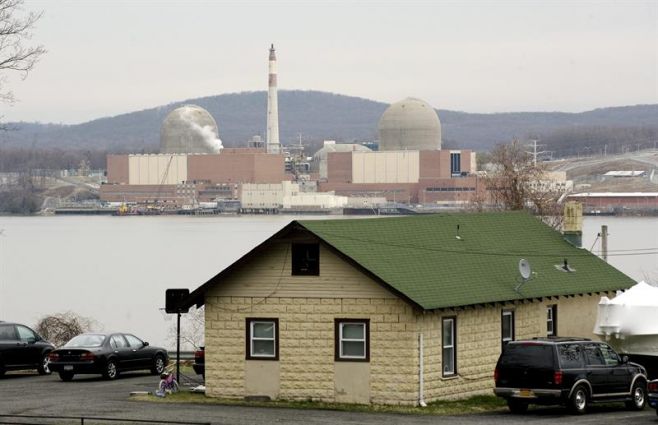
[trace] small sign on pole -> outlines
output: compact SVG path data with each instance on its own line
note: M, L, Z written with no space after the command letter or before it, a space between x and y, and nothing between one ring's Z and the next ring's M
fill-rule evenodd
M167 289L165 295L165 312L169 314L177 314L176 354L176 378L177 382L180 382L180 323L181 313L186 313L189 311L189 307L182 307L181 303L189 294L189 289L185 288L179 289Z

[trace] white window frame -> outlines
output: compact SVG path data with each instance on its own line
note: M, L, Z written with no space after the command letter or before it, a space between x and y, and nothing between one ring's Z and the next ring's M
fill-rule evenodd
M456 375L457 366L456 351L456 325L455 327L456 322L455 317L448 317L446 318L442 318L442 323L441 330L442 334L441 338L442 348L442 376L452 376ZM450 339L450 344L444 344L444 336L445 325L446 321L450 323L450 328L451 332ZM447 349L451 350L451 358L453 367L452 370L446 370L446 365L445 358L446 360L445 351Z
M554 313L555 314L557 309L555 305L551 305L547 306L547 336L556 336L555 321ZM549 323L550 325L550 331L549 328Z
M353 322L343 321L339 323L339 359L354 359L363 360L367 359L367 355L368 343L367 339L368 335L366 322ZM343 352L343 342L361 342L363 345L363 355L359 356L349 355L345 355ZM343 338L343 331L344 325L358 325L362 327L363 333L363 338L359 339L351 338Z
M503 310L501 316L501 340L503 347L507 343L514 340L515 332L515 325L514 310ZM506 317L509 317L510 324L509 329L512 335L504 335L503 332L504 326L503 326Z
M250 357L255 358L276 358L277 346L276 336L277 334L277 325L276 321L266 320L252 320L248 323L250 323ZM273 354L260 354L254 353L254 341L273 341ZM254 336L254 324L270 324L274 327L272 329L273 335L271 338L259 337Z

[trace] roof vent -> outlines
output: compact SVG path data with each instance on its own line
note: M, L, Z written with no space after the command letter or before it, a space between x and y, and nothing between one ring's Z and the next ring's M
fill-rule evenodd
M460 235L460 225L458 224L457 223L456 234L455 238L458 240L463 240L463 239Z
M557 269L564 272L574 272L577 270L568 264L568 260L565 258L563 262L563 264L556 264L555 267Z

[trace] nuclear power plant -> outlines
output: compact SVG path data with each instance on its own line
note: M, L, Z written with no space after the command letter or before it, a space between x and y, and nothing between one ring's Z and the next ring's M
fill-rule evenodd
M441 125L437 114L431 106L422 100L413 98L407 98L389 106L382 115L379 124L379 151L409 150L441 150Z
M377 151L360 144L345 144L328 141L311 159L303 155L303 146L297 144L281 145L279 138L277 59L275 49L271 44L268 57L268 83L265 142L256 136L244 148L224 148L221 141L221 121L199 106L185 105L170 111L161 125L159 154L139 154L107 155L107 183L101 186L101 201L146 207L151 211L194 210L201 206L237 205L242 212L317 211L386 211L387 206L402 204L444 207L460 207L485 191L476 175L475 153L470 150L442 150L441 124L435 109L424 101L416 98L407 98L392 104L384 112L378 122L379 143Z
M167 115L161 126L160 143L160 152L163 154L176 154L189 153L193 154L202 153L218 153L223 148L218 133L218 127L216 122L209 112L199 106L193 105L185 105L174 110Z

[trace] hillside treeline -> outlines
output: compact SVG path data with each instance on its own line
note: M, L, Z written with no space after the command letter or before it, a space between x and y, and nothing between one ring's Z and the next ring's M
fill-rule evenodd
M30 174L31 170L48 169L77 169L84 160L91 169L104 169L106 166L106 159L107 151L101 150L49 149L25 148L0 148L0 172L4 172L25 173Z
M220 137L226 147L245 146L254 135L265 137L267 98L266 91L225 94L192 99L73 125L26 123L9 123L13 131L0 132L0 146L75 149L102 149L134 153L158 150L162 122L170 111L185 104L196 104L207 110L217 122ZM658 121L658 105L637 105L633 106L604 108L578 113L548 112L470 113L436 109L441 122L443 140L453 147L489 151L497 144L532 136L542 139L561 131L596 128L656 128ZM334 140L338 142L373 141L378 138L378 122L388 104L366 99L316 91L294 91L280 90L279 95L279 114L280 138L283 144L298 143L300 135L309 153L313 153L325 140Z
M584 156L610 154L617 154L652 148L656 148L658 144L658 126L654 127L645 126L641 127L619 127L615 128L601 126L597 127L576 127L560 129L541 137L542 150L550 150L555 158L564 157Z

